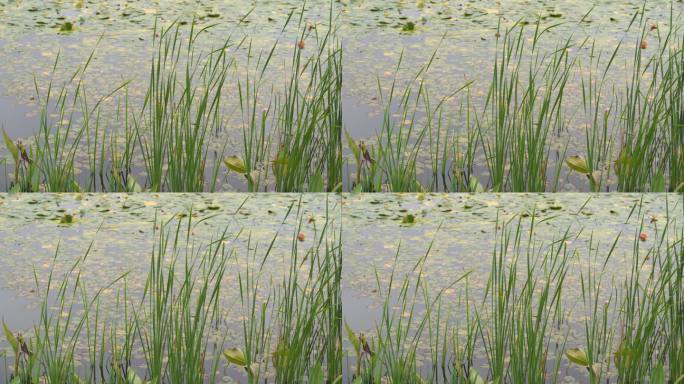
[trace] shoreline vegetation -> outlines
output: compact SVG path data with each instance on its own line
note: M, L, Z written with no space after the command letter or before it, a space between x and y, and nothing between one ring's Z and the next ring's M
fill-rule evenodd
M40 317L27 333L20 333L3 323L4 334L11 348L4 360L7 383L221 383L225 374L241 382L376 383L559 383L568 374L583 382L625 382L680 383L684 381L684 235L671 213L657 224L648 223L640 202L635 204L629 216L637 220L636 232L617 235L611 244L598 244L593 235L585 245L573 246L582 228L559 228L552 240L543 242L537 237L543 221L535 214L496 218L488 276L476 276L474 270L466 270L436 292L423 270L440 235L440 228L411 265L401 265L402 243L398 240L391 272L374 267L378 288L373 291L381 303L373 315L374 327L366 334L352 327L342 305L342 264L344 241L334 213L328 210L304 241L302 226L308 217L295 200L285 214L295 219L292 233L277 233L270 242L256 244L248 229L219 232L208 242L196 242L192 234L197 225L191 211L163 221L155 218L149 265L142 293L130 289L128 272L95 289L81 275L94 243L69 266L55 269L61 250L55 250L48 280L35 278ZM241 313L235 333L225 332L221 296L225 289L239 290L239 301L229 309ZM629 270L616 280L607 266L624 251ZM456 309L465 316L455 317L447 308L446 291L458 292ZM288 254L276 256L273 245L280 236L292 243ZM274 257L283 257L284 268L266 274L263 268ZM565 290L568 279L580 282L581 290L578 297ZM230 243L239 237L248 240L244 253ZM472 283L481 277L487 281L479 293ZM237 274L232 286L224 284L227 272ZM237 259L245 259L238 271L229 270ZM103 290L115 290L117 294L104 300Z
M86 73L95 51L64 85L50 83L43 94L35 87L41 110L37 134L23 142L2 133L10 157L5 162L5 187L11 192L136 192L215 192L220 181L230 179L239 190L289 192L411 192L434 191L463 192L557 192L561 177L576 177L580 189L596 192L647 192L682 191L684 180L684 33L676 27L675 5L671 3L670 30L663 30L649 21L644 9L637 11L627 28L641 31L636 41L621 41L612 52L596 52L592 40L574 41L571 35L551 50L543 50L540 43L559 24L519 23L498 30L490 83L455 84L452 95L434 101L425 78L438 50L406 85L396 81L403 59L398 60L394 81L388 86L378 79L378 98L383 109L381 126L375 128L375 137L362 140L352 137L343 126L343 45L336 35L335 18L331 7L328 26L309 24L303 10L291 13L282 29L295 23L301 32L296 36L281 36L269 51L253 52L249 40L234 41L230 38L206 53L194 48L209 28L177 23L155 27L147 91L142 107L129 104L126 81L95 103L86 97ZM228 92L237 92L242 126L241 145L209 151L208 145L225 124L221 102ZM266 84L264 75L274 69L272 59L281 39L295 42L281 83ZM570 122L583 128L581 148L552 148L551 142L568 131ZM632 54L631 68L626 71L623 84L608 84L617 56ZM248 48L248 71L235 80L229 74L238 47ZM579 111L569 111L565 104L570 92L581 93ZM119 106L113 116L102 111L103 100L117 98ZM484 102L478 104L473 98L474 89L486 89ZM75 166L75 158L88 158L84 166ZM451 100L460 100L460 107L452 111ZM580 50L591 52L586 58L573 53ZM60 65L58 56L52 71Z

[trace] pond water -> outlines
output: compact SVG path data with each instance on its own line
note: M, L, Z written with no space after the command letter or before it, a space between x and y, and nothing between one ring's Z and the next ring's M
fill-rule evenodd
M402 65L398 73L400 81L408 81L437 49L435 60L426 76L426 84L436 99L450 94L470 80L473 104L483 103L491 73L498 26L509 27L516 22L534 23L540 16L542 28L558 24L540 41L543 51L551 51L570 35L576 45L571 49L578 58L589 59L591 44L578 45L587 39L608 56L623 38L626 49L620 52L608 76L619 88L623 86L632 61L631 50L638 39L640 28L629 28L633 15L645 5L640 1L508 1L414 1L332 1L332 13L344 51L344 126L356 139L371 140L380 129L382 108L378 96L378 79L386 91L394 77L396 65L403 51ZM302 5L300 1L185 1L0 1L0 56L4 58L0 71L0 125L14 138L29 138L39 126L35 83L43 96L51 78L59 85L96 50L86 76L87 91L94 99L108 94L124 81L131 81L127 94L132 105L141 105L149 72L147 64L152 56L152 35L155 24L164 25L176 20L186 23L196 19L200 27L216 25L197 41L200 48L206 50L228 39L237 42L246 37L252 44L252 52L268 50L278 38L282 41L266 81L278 84L282 70L297 40L297 25L281 30L288 14ZM247 44L235 53L236 62L233 80L226 84L224 109L225 130L210 142L210 149L220 151L224 144L232 151L241 144L241 128L235 79L246 70ZM570 122L567 131L554 134L549 143L551 165L565 144L571 149L585 145L582 124L571 119L580 114L581 94L577 77L568 86L564 101ZM657 33L665 33L680 20L682 3L646 2L647 23L658 26L659 30L651 34L653 49L657 44ZM329 1L314 0L306 3L305 22L326 27L329 23ZM560 190L571 191L588 189L582 177L561 177ZM456 116L462 98L449 101L446 115L454 121L457 130L464 129ZM245 189L239 179L223 179L218 188L225 190ZM117 105L113 99L102 115L111 122ZM66 22L74 27L69 31L59 31ZM59 63L54 74L51 67L59 54ZM83 165L87 161L84 154L76 163ZM484 158L477 158L477 166L484 167ZM419 165L419 178L426 165ZM413 27L409 32L403 27L410 23Z
M208 337L214 348L239 343L243 318L238 287L239 276L261 264L267 247L277 234L269 260L263 266L264 281L277 281L287 273L294 238L301 233L299 254L318 246L316 241L328 223L326 238L340 238L343 257L341 287L344 319L354 331L372 334L377 326L391 277L396 281L423 279L432 295L442 292L442 316L452 325L464 321L464 302L479 303L484 297L493 254L504 229L519 225L524 240L532 233L531 242L522 241L522 246L543 254L554 241L562 241L570 258L562 296L564 323L546 336L559 344L550 351L549 370L556 352L583 344L583 308L581 304L581 277L590 268L597 269L606 264L604 295L610 295L629 274L634 257L646 257L682 239L682 196L662 194L626 194L594 195L570 194L384 194L380 195L272 194L108 194L78 194L34 195L0 195L0 304L1 316L15 330L27 331L38 317L39 296L52 272L58 281L84 253L89 255L79 267L80 277L92 293L104 288L100 298L102 310L114 319L121 314L115 309L122 285L108 285L124 273L130 301L141 296L153 247L158 239L161 223L168 222L172 233L179 220L184 234L190 217L189 244L198 246L220 238L231 256L221 286L222 326L210 330ZM583 382L586 373L562 360L560 373L563 382ZM421 340L418 350L420 369L429 373L429 340ZM225 367L219 372L229 380L244 380L242 371ZM476 349L476 364L481 373L487 372L484 350ZM419 294L415 299L417 317L425 315L425 298ZM465 283L452 284L467 272L467 298ZM143 357L136 353L140 371L144 372ZM392 303L391 308L401 317L401 307ZM608 260L608 251L614 243L616 248ZM654 267L646 261L644 273ZM634 244L640 244L641 251L634 253ZM634 243L642 232L647 237ZM350 346L345 340L345 349L351 354ZM83 345L78 351L85 354L87 350ZM421 273L414 270L420 263ZM396 300L396 292L389 299Z

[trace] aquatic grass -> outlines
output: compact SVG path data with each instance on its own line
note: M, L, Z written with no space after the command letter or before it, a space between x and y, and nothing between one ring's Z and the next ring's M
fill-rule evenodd
M152 382L167 381L173 383L204 383L204 369L207 356L206 328L217 318L221 281L226 269L226 261L231 255L226 249L224 243L228 238L225 232L205 246L196 248L191 241L192 219L188 219L185 234L182 230L183 219L178 221L175 227L167 228L168 223L162 223L159 230L159 238L150 258L150 267L140 307L134 309L136 332L140 341L148 370L147 376ZM191 211L188 217L192 217Z
M447 287L441 289L433 296L424 276L425 263L434 244L434 239L425 251L402 278L397 270L400 266L399 257L401 250L401 243L397 248L387 282L380 277L381 273L378 269L374 271L377 291L382 301L381 313L373 332L367 336L361 333L357 333L346 324L347 338L354 348L356 355L355 373L351 378L351 383L413 383L434 382L446 377L446 364L449 354L449 325L442 321L442 306L443 294L469 276L470 272L465 273L452 281ZM431 364L428 371L430 377L424 378L423 373L418 367L418 348L424 336L427 336L430 347Z
M299 250L304 220L301 213L301 202L290 205L286 219L293 212L299 222L292 237L290 253L280 283L277 276L272 276L268 286L262 286L263 267L272 257L273 246L279 234L274 235L262 257L257 257L258 244L248 259L259 266L255 268L248 266L239 276L241 304L245 315L242 325L243 348L233 346L223 352L227 361L244 368L249 383L260 382L269 370L269 363L273 366L275 381L280 382L296 382L305 380L316 383L338 382L342 379L341 329L342 313L340 284L342 259L340 237L335 233L328 215L320 228L314 225L314 235L311 246L304 250Z
M152 191L163 191L166 185L171 192L187 191L202 192L205 187L205 172L207 168L207 136L221 130L222 122L220 104L230 62L226 52L232 45L229 37L221 46L205 55L195 51L195 43L211 26L195 29L194 22L185 40L181 35L181 25L176 23L155 30L153 43L157 49L152 59L148 90L140 116L134 120L137 138L142 152L148 177L148 188Z
M416 126L418 107L425 93L424 81L421 77L429 68L436 55L436 51L425 65L419 69L408 85L399 94L395 94L397 78L403 58L403 51L398 61L393 81L387 94L383 94L381 84L378 77L378 90L381 101L384 105L382 125L374 158L379 162L378 166L381 170L383 179L376 182L375 191L384 191L383 186L387 185L386 191L396 191L415 192L423 189L417 179L416 165L422 143L427 133L425 126L422 130ZM396 96L398 97L397 108L399 117L396 121L392 116Z
M615 109L611 102L608 107L601 108L602 104L606 102L604 98L604 88L606 84L606 77L621 47L621 42L612 53L600 76L595 74L602 62L602 52L596 52L594 43L591 47L590 62L588 66L588 76L581 79L582 103L585 119L586 170L579 170L587 176L592 192L599 192L607 184L611 170L612 149L614 144L614 133L610 123L611 112ZM579 66L581 71L582 66L580 62Z
M669 124L670 129L668 138L669 148L668 168L669 172L669 191L681 191L684 187L684 95L684 36L683 35L674 48L670 48L668 62L667 60L668 71L671 75L671 84L667 94L669 110Z
M582 296L582 301L586 315L584 323L584 329L586 352L582 348L574 347L575 353L586 355L586 363L587 375L590 383L600 383L610 370L611 360L605 358L612 350L612 345L614 337L615 320L611 315L614 311L616 302L614 294L610 292L607 298L602 298L605 293L602 288L604 284L603 279L607 272L606 268L616 249L620 236L616 237L610 248L605 255L599 255L599 244L595 243L593 233L589 241L590 259L586 272L582 271L580 277ZM599 270L592 267L594 263L600 265Z
M456 132L456 127L451 128L452 132L451 138L444 139L444 145L441 156L441 176L442 184L451 192L482 192L483 188L480 183L478 177L474 175L475 156L478 145L478 133L472 117L473 109L471 105L471 93L469 88L465 97L465 106L462 102L456 120L465 121L465 133ZM437 157L438 149L436 145L436 149L432 151ZM451 159L451 163L449 166L449 159ZM433 172L436 178L436 172ZM435 169L437 164L435 161Z
M382 81L377 77L378 98L383 106L383 121L374 144L369 145L362 141L356 141L346 132L347 142L356 163L356 179L353 185L353 190L369 192L415 192L430 189L437 189L440 182L440 166L442 181L446 185L446 170L451 149L450 144L456 146L445 136L444 103L469 87L472 82L468 82L449 95L438 100L437 104L433 107L430 94L425 83L427 74L437 54L436 50L425 64L421 66L401 90L398 82L404 56L402 51L394 70L394 75L388 90L384 93ZM423 146L427 140L431 177L424 187L419 179L418 166L422 155L426 152Z
M262 359L270 350L273 333L267 322L271 315L269 311L272 300L270 290L265 298L260 297L261 287L261 279L264 265L270 254L277 237L275 235L270 243L262 259L257 261L257 246L250 247L252 243L250 234L247 242L248 248L254 251L248 257L249 262L244 273L238 276L241 304L243 308L244 318L249 320L242 321L242 334L244 350L236 347L224 351L224 355L228 361L243 366L246 373L248 383L258 383L262 374L268 369L268 358ZM259 267L256 271L249 267L254 264L258 262Z
M564 132L566 123L562 108L563 98L574 62L567 53L572 45L572 36L560 44L557 49L548 54L541 53L538 46L540 39L558 25L542 26L538 19L529 49L526 44L527 36L524 25L516 24L504 32L503 37L497 40L497 48L492 78L482 115L476 119L480 139L490 175L491 188L495 191L538 192L547 190L548 142L551 134ZM551 189L556 190L557 178L552 183ZM529 67L526 71L524 60L529 60Z
M562 290L569 266L569 255L567 243L571 237L569 228L551 243L537 246L535 238L535 216L534 212L528 228L523 229L523 217L512 218L497 224L495 249L492 254L492 262L482 307L476 307L477 332L486 352L489 370L488 381L493 383L514 382L557 382L560 369L560 356L564 347L550 346L549 332L564 320L562 308ZM552 357L556 364L549 369L546 361ZM524 270L519 270L520 265L524 266Z
M664 375L664 363L655 358L659 355L659 350L665 350L662 345L671 343L665 341L671 336L675 345L681 337L676 327L680 319L674 318L672 333L665 333L667 326L668 297L673 294L676 298L682 290L681 284L678 288L672 285L681 273L676 253L671 247L679 244L670 244L666 237L669 223L666 223L655 240L655 244L644 253L641 251L639 235L643 229L634 235L632 268L629 275L624 282L619 340L614 356L619 379L628 382L634 381L653 380L656 375ZM675 369L675 376L670 377L673 381L679 378ZM679 364L675 360L675 366Z
M427 323L426 318L416 318L416 301L417 291L420 286L419 281L412 285L410 279L406 278L395 287L394 283L395 271L393 270L390 275L382 310L382 316L378 326L377 337L371 341L371 350L378 355L381 370L375 369L371 371L375 374L374 382L381 381L381 377L386 377L390 383L413 383L418 381L418 374L416 362L418 342ZM394 294L397 298L396 302L402 315L396 317L389 300ZM382 287L381 281L377 271L375 271L378 290ZM396 269L400 247L397 247L394 265ZM419 264L418 270L412 269L420 276L421 272Z
M451 331L450 337L445 338L445 342L451 342L451 360L449 365L447 365L448 353L447 349L442 351L442 359L441 368L444 373L444 377L449 379L451 383L467 382L473 377L479 376L474 366L475 348L477 340L477 320L473 313L473 309L470 303L470 297L469 280L465 279L465 292L463 296L459 298L459 306L465 307L465 320L463 325L457 322ZM464 336L462 336L460 330L463 330Z
M669 376L671 380L684 380L684 291L684 241L684 233L681 233L678 243L668 244L668 250L664 262L664 265L659 268L672 271L669 280L663 283L664 287L666 306L664 325L664 331L667 336L667 340L665 346L665 355L667 356Z
M656 53L648 57L647 44L651 31L644 21L644 12L643 10L634 17L639 17L639 24L642 28L639 38L635 44L631 78L619 103L620 117L619 129L620 139L620 146L614 169L617 176L618 190L626 192L665 191L668 145L665 134L670 107L667 102L668 91L675 80L672 66L666 66L666 50L674 36L672 29L662 36L658 30L656 38L659 44L656 48Z
M276 153L273 163L273 172L275 179L275 190L282 192L305 191L313 192L334 191L341 187L341 171L335 168L341 165L342 110L341 106L342 66L342 51L340 43L336 40L332 23L332 10L330 16L330 25L324 33L318 34L319 25L310 27L303 24L302 19L304 13L302 9L299 21L301 32L294 47L283 93L278 95L275 102L276 117L274 130L276 137ZM314 50L314 55L307 57L303 54L308 43Z
M126 276L121 276L96 291L94 295L90 295L81 276L80 268L92 250L92 243L83 255L76 259L59 280L55 268L55 261L60 251L60 246L56 248L45 285L41 286L37 271L34 268L34 280L40 300L38 322L26 338L17 332L16 336L3 322L5 333L15 352L15 366L9 383L31 383L40 381L45 383L81 382L76 356L76 349L85 330L89 340L91 340L90 315L94 309L97 317L100 296L104 290L108 289ZM91 363L95 361L95 354L89 354ZM88 343L89 350L94 350L95 346ZM51 313L57 312L56 316Z
M248 192L258 192L267 181L269 169L268 167L272 136L267 130L267 126L275 124L271 121L269 124L269 115L273 112L271 103L259 112L259 103L264 74L268 68L274 52L278 45L277 41L266 56L260 51L255 65L251 64L252 56L252 45L248 43L248 55L247 72L245 80L238 79L238 91L243 125L242 129L243 149L244 154L242 158L235 157L224 160L229 169L243 174L247 180ZM253 65L256 73L252 75L250 69Z
M513 332L511 343L510 375L513 382L536 382L557 381L560 368L560 354L562 347L556 351L555 364L549 375L547 371L547 360L553 352L548 337L549 330L564 319L560 318L562 293L565 279L568 273L568 254L566 242L570 235L566 233L559 239L552 242L545 251L539 250L536 254L532 243L527 246L526 280L515 301L522 309L514 312L513 321L511 325Z
M48 83L45 95L41 94L36 78L34 76L34 87L36 99L40 101L40 115L38 131L34 135L32 142L25 144L21 142L14 143L10 137L3 131L5 143L13 158L15 165L13 182L9 185L10 189L16 192L36 192L40 191L57 192L79 191L80 188L75 178L74 169L74 159L77 153L78 144L86 129L86 124L79 128L74 126L77 111L76 106L83 96L84 91L81 76L85 73L93 56L92 52L84 66L78 68L74 71L69 80L60 87L54 89L52 80ZM58 53L52 66L52 74L54 74L58 66L60 56ZM53 108L58 117L54 121L49 117Z
M298 12L291 10L280 32L284 32L295 16L300 33L296 35L289 64L285 64L283 85L275 84L270 86L269 99L264 103L260 100L265 74L270 70L272 60L280 39L275 42L269 51L259 53L253 71L248 67L245 80L238 79L239 100L242 117L242 156L232 155L223 160L228 169L244 176L249 191L258 191L272 182L274 190L281 192L324 192L341 191L342 184L342 47L336 36L336 29L331 6L328 25L324 32L318 32L324 26L304 23L305 6ZM248 49L247 67L251 66L252 47L250 42Z
M73 127L75 116L74 104L79 100L82 85L81 81L76 82L73 96L68 93L68 83L61 87L57 92L56 100L53 100L53 83L49 83L44 99L40 95L37 80L34 79L35 90L38 100L43 100L40 115L40 126L35 141L35 160L40 170L46 191L76 191L80 189L75 179L74 170L74 159L79 142L86 128L85 125L77 129ZM49 121L48 110L54 101L58 116L54 125ZM71 82L81 73L80 68L72 75ZM53 74L58 64L59 54L53 64ZM87 69L90 58L83 69L83 72ZM69 98L71 98L73 104L69 106Z
M681 280L682 271L681 258L681 230L675 227L676 220L668 219L661 229L653 219L655 235L652 245L643 250L641 245L646 241L644 221L642 216L642 226L635 231L629 258L631 266L623 282L610 281L609 284L616 287L607 292L602 289L608 261L615 252L617 243L621 236L617 237L607 250L607 257L598 263L599 269L595 270L590 266L581 276L583 302L587 316L584 322L586 348L576 347L566 351L566 355L571 362L585 368L590 383L602 382L615 376L619 382L679 382L684 379L679 361L682 351L681 315L679 311L682 287ZM592 235L589 245L591 259L599 257L599 244L594 244Z
M324 223L319 236L315 240L314 246L302 255L298 248L300 241L293 235L292 246L292 259L289 265L289 270L280 287L274 294L278 306L277 321L278 340L275 346L273 362L276 372L275 381L280 382L295 382L305 378L324 377L324 369L329 381L335 381L341 376L340 353L341 320L340 289L341 254L339 244L334 238L325 238L328 224Z

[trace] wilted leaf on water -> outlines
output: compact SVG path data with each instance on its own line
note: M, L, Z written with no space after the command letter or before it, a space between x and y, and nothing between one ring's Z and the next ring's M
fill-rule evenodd
M238 348L230 348L223 351L224 356L229 362L239 366L244 367L247 365L246 358L242 350Z
M574 155L566 158L566 164L573 170L580 173L585 174L589 174L590 172L589 166L584 158L578 155Z
M565 351L566 357L572 362L578 365L585 367L589 367L589 361L585 351L579 348L572 348Z
M231 170L237 173L242 174L246 174L247 172L246 167L244 162L240 157L236 156L232 155L234 156L229 156L225 158L224 159L224 164Z

